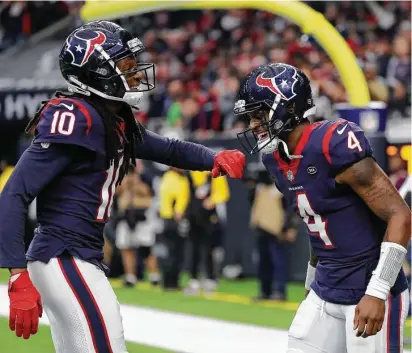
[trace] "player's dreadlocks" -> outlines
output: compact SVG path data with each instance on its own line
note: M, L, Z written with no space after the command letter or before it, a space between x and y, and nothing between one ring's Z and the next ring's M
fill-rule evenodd
M118 103L123 105L121 109L117 115L111 114L106 109L102 109L102 98L92 95L86 99L96 110L103 119L105 130L105 144L107 159L107 167L109 167L113 162L115 166L119 166L120 158L118 151L123 149L123 162L120 167L118 180L117 184L120 184L126 174L128 173L130 165L136 166L136 145L143 143L143 133L144 127L134 119L134 115L130 107L125 103ZM28 124L25 130L26 133L31 134L36 127L41 117L42 112L49 101L42 101L42 105ZM54 97L61 98L71 98L76 97L85 99L85 97L69 92L63 92L57 91Z

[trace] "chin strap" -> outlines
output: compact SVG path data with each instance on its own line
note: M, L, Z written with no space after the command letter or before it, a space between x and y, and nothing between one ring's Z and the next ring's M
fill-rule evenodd
M303 155L293 155L289 154L289 151L287 145L283 140L279 139L279 143L282 144L284 151L286 155L289 159L298 159L303 158Z

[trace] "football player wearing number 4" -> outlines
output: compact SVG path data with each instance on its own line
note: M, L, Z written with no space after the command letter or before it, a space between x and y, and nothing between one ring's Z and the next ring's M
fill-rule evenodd
M81 26L69 35L61 50L60 57L61 72L68 83L70 92L60 93L43 105L29 124L27 130L36 132L33 142L20 159L0 197L0 266L11 269L9 285L10 309L10 329L26 339L36 332L43 305L50 322L53 342L57 353L125 353L126 349L118 301L104 273L103 258L103 228L110 215L115 189L137 158L147 159L183 169L211 170L213 178L226 174L233 178L242 178L245 156L238 150L216 153L201 145L164 138L149 131L135 121L131 106L137 106L144 92L154 88L154 64L140 63L139 56L144 49L142 43L125 30L112 22L98 21ZM37 216L39 224L27 254L24 253L24 220L29 204L37 196Z
M363 132L357 125L344 120L310 123L308 118L315 113L309 80L303 72L292 66L284 64L269 64L256 69L249 74L241 87L234 114L246 114L249 120L250 127L238 136L249 153L263 152L263 163L289 204L306 224L309 235L312 255L308 268L306 287L309 293L298 309L289 331L288 353L397 353L403 351L403 330L409 304L407 280L401 268L411 232L411 212L388 178L375 161L368 141Z

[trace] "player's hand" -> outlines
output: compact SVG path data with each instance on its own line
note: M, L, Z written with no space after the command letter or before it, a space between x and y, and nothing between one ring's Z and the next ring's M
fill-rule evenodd
M28 271L23 271L23 272L12 275L9 280L8 294L9 294L10 303L9 326L11 330L16 332L16 336L21 337L22 335L24 339L28 339L31 334L35 334L38 329L39 319L42 315L42 305L40 296L30 279Z
M213 178L219 177L220 176L227 175L232 178L237 179L241 179L243 176L243 170L246 162L244 154L238 150L225 150L216 154L213 167L211 174Z
M374 335L382 329L385 313L385 301L375 297L367 295L365 295L358 304L355 309L354 326L354 330L358 329L356 335L358 337L362 336L364 338Z

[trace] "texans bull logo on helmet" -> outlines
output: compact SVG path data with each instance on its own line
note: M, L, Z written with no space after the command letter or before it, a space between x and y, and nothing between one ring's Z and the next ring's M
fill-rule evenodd
M276 95L280 95L281 98L285 100L289 100L295 97L297 95L294 91L294 86L298 80L296 76L298 75L295 69L292 77L285 67L282 72L277 75L273 77L264 77L264 73L261 73L256 79L256 83L258 86L267 88Z
M70 43L67 43L67 51L70 52L73 57L72 64L80 67L84 65L88 60L95 49L95 46L104 44L106 40L106 35L99 31L92 31L94 32L86 31L80 31L75 33L73 38Z

